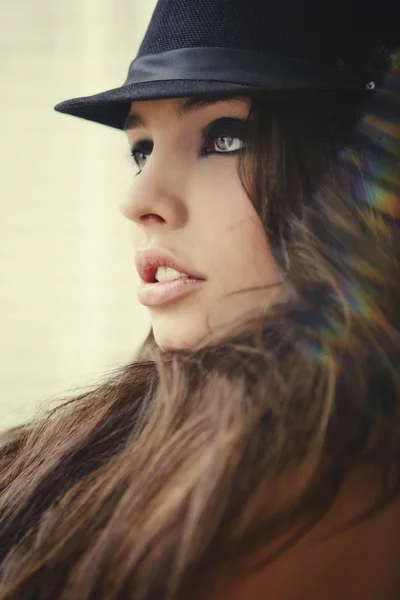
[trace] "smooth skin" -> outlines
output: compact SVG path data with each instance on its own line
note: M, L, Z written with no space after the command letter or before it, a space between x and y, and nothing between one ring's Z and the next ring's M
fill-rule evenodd
M246 99L231 99L212 103L208 106L194 107L182 114L176 114L184 105L185 99L133 102L130 114L135 114L140 125L127 129L128 142L131 148L145 142L154 146L136 156L142 171L136 176L128 197L120 207L121 213L132 222L132 236L134 249L163 248L171 252L184 263L204 275L206 281L190 295L160 306L149 307L155 342L162 348L192 348L209 332L270 302L277 297L277 289L247 292L228 298L227 293L279 283L282 279L272 254L258 215L240 181L238 173L238 151L245 143L237 137L237 129L228 124L217 131L217 137L207 141L207 154L202 153L204 129L220 118L246 119L251 103ZM138 171L133 159L135 175Z

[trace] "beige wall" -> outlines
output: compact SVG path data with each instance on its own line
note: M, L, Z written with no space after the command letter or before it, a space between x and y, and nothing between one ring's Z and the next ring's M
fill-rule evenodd
M28 420L39 405L72 393L77 388L102 379L107 370L128 362L148 331L149 321L147 310L138 304L129 223L117 210L130 185L132 176L125 133L54 112L53 106L64 99L91 94L122 85L130 63L136 53L156 0L0 0L0 71L1 75L0 114L0 205L0 429Z

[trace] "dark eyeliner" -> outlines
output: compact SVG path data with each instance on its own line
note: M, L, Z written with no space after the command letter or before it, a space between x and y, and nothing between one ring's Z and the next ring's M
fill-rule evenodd
M153 142L149 140L139 140L131 147L130 152L131 157L138 170L135 176L139 176L142 171L142 169L139 164L137 160L135 155L138 153L151 154L154 146Z
M134 156L134 154L140 152L138 153L150 154L153 149L154 145L150 140L139 140L132 146L131 151L132 156Z
M226 117L215 120L206 127L204 129L202 133L202 143L201 154L202 156L212 154L224 154L222 153L205 153L205 150L210 141L221 136L227 135L239 138L244 142L248 142L250 135L250 128L249 121L246 119L233 118L229 117ZM228 153L233 154L241 150L239 150Z
M248 120L244 119L229 117L223 117L212 122L203 129L202 134L202 144L200 154L202 156L207 156L211 154L225 154L221 152L204 152L210 142L218 137L226 135L239 138L244 142L248 142L250 135L250 125ZM136 142L131 148L130 153L136 164L135 155L139 153L150 155L155 144L150 140L143 139ZM237 150L226 154L234 154L241 151Z

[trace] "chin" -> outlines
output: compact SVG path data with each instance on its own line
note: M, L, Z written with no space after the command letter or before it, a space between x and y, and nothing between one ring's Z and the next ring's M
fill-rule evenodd
M164 352L180 350L192 350L195 348L201 337L200 335L195 336L194 331L192 335L187 332L181 335L175 330L169 333L165 332L157 332L156 328L153 327L153 332L155 341L160 350Z
M214 331L218 324L216 319L210 319L210 312L207 308L198 303L194 306L186 307L181 306L175 310L158 310L151 310L151 322L154 339L158 347L163 351L185 350L192 351L207 342L211 335L211 341Z

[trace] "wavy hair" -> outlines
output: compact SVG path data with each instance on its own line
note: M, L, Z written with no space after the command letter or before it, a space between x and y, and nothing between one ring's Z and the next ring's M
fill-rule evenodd
M67 399L14 432L0 449L0 600L126 600L178 600L207 597L233 570L252 571L273 560L326 514L350 469L361 461L377 461L383 478L378 501L357 517L358 522L393 501L400 493L399 311L400 295L398 222L399 200L399 109L396 105L389 122L378 114L350 112L348 103L303 93L296 103L286 103L289 95L252 99L251 118L255 124L253 137L239 164L243 183L258 210L284 277L286 299L205 339L194 351L160 351L151 334L137 357L108 376L107 380ZM272 543L288 532L291 537L272 551ZM349 136L356 119L362 118L356 135ZM317 99L319 110L308 102Z

